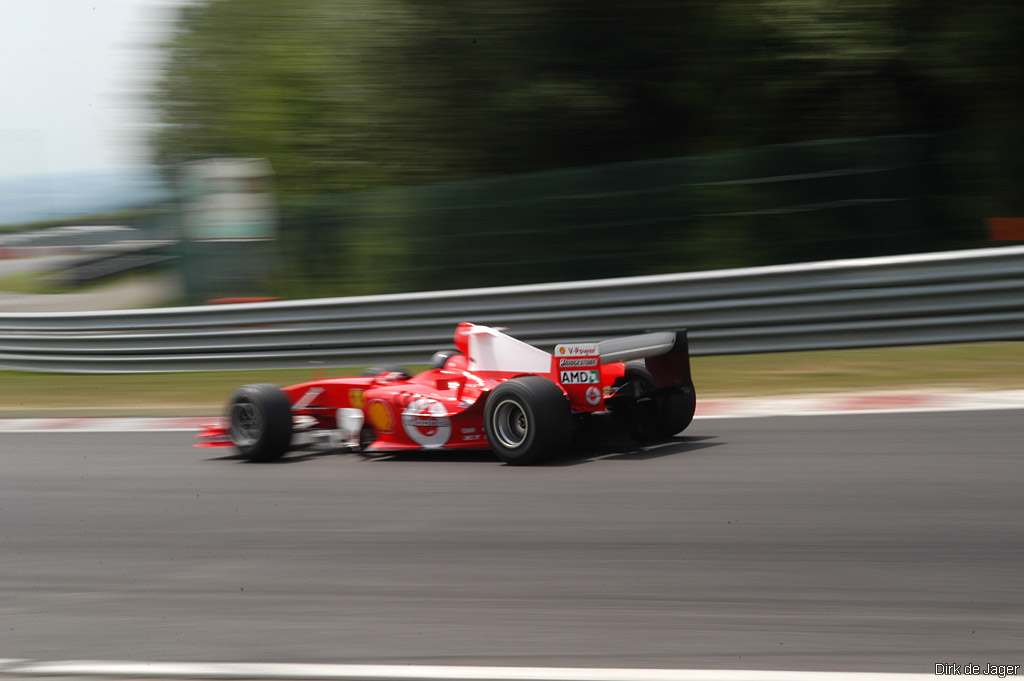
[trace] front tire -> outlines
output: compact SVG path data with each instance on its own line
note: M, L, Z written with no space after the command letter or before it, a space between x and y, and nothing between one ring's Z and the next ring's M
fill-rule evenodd
M524 376L506 381L493 390L487 401L484 422L486 435L492 449L501 460L511 465L527 465L539 462L563 451L568 447L572 432L572 411L566 396L558 386L548 379L538 376Z
M281 389L272 384L254 384L241 387L234 394L229 405L229 433L232 441L243 457L253 461L271 461L281 458L290 448L293 430L290 401Z

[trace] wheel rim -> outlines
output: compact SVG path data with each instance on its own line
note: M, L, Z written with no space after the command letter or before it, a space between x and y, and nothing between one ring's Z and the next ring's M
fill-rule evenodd
M255 404L247 400L241 400L231 406L231 433L234 444L238 446L250 446L257 443L262 434L263 424L262 416Z
M493 431L501 445L509 449L519 448L525 441L529 432L529 420L526 413L518 402L511 400L505 400L499 404L493 413L492 420Z

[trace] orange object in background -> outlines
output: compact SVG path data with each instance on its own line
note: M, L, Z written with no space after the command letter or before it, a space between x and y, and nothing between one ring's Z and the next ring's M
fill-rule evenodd
M1024 218L989 218L987 221L988 239L992 241L1024 241Z

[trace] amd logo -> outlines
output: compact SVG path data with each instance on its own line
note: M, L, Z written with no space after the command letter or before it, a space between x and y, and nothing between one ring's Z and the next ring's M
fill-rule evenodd
M560 381L563 385L568 384L591 384L599 382L599 373L595 370L575 370L571 371L560 371Z

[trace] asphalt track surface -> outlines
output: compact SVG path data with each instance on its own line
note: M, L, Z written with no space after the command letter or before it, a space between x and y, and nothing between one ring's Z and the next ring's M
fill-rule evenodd
M0 650L6 658L267 662L890 671L932 673L937 662L1024 664L1024 411L1006 411L699 420L671 443L644 449L606 447L528 469L502 465L488 453L407 455L370 458L353 454L297 453L276 464L250 464L228 456L229 450L191 449L192 433L4 433L0 442Z

